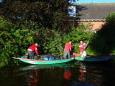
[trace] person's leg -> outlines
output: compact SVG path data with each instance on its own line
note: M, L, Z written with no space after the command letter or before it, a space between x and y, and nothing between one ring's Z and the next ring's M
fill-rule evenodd
M82 55L80 56L83 58L85 58L87 54L86 55L86 51L83 51Z
M28 51L28 59L31 59L31 53L32 52Z
M35 53L33 52L31 52L31 58L34 59Z
M70 56L70 52L67 52L67 59L72 58Z
M67 59L67 52L64 52L64 54L63 58L66 59Z
M28 52L29 58L30 59L34 59L34 52L30 51Z

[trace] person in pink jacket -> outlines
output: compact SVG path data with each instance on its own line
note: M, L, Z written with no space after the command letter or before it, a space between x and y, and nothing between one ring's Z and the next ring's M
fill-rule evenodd
M63 55L64 59L69 59L71 57L70 54L72 48L72 44L70 40L69 42L65 43L64 50L64 57Z
M82 41L80 41L79 46L79 50L80 54L82 54L84 50L84 42Z
M86 51L85 50L87 46L87 44L85 42L81 41L80 40L79 49L80 55L81 57L85 57L86 55Z

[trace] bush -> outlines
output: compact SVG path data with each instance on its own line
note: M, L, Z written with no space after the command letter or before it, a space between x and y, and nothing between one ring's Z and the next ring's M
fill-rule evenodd
M13 24L5 19L1 17L0 18L0 46L1 44L0 49L1 47L0 52L1 52L0 57L0 61L5 64L10 64L12 63L11 58L17 55L24 55L26 53L28 44L30 44L34 42L37 42L39 45L39 49L41 52L41 54L47 54L62 55L63 53L63 49L64 45L67 41L71 40L73 44L73 52L78 52L78 44L80 40L82 40L86 42L89 42L93 33L91 32L90 31L87 26L81 25L76 28L74 27L71 29L70 27L70 32L68 33L63 34L54 28L51 29L47 28L42 28L44 27L39 28L39 26L34 22L27 21L23 24L19 26L17 26ZM30 25L27 25L31 23L31 27Z
M101 29L102 30L99 30L93 38L92 41L91 45L92 51L93 49L95 53L96 52L98 54L105 54L103 55L107 54L111 54L112 52L112 55L115 49L115 38L114 40L115 32L115 27L114 29L115 25L115 13L113 13L109 14L106 18L106 22Z
M81 40L82 40L87 43L89 43L91 38L94 33L90 31L88 27L83 25L79 25L77 28L73 27L71 32L69 34L65 35L63 39L65 39L63 41L64 43L69 40L71 40L73 44L73 52L79 52L78 49L78 45Z
M22 27L18 27L14 25L8 21L1 17L0 18L0 46L1 44L0 49L0 53L1 51L0 58L2 60L0 60L2 63L3 65L3 61L5 65L6 64L13 62L11 61L11 57L14 57L17 53L20 54L24 54L26 52L26 48L25 48L29 43L33 42L33 31L30 31L29 29Z
M45 29L39 29L38 33L39 33L38 41L41 47L42 47L41 52L44 54L48 54L46 53L53 54L58 55L56 54L60 55L63 51L62 42L62 38L59 32L55 30Z

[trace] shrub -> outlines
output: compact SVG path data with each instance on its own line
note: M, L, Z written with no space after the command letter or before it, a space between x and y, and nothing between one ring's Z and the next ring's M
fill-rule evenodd
M91 38L94 33L90 31L88 27L83 25L79 25L77 28L73 27L71 32L69 34L65 35L63 39L65 39L62 41L67 42L65 41L71 40L73 44L73 50L74 52L78 52L78 45L80 40L82 40L87 43L89 43Z

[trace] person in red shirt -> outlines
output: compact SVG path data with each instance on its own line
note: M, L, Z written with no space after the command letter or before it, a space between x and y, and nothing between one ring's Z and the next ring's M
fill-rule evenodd
M64 51L64 57L63 55L64 59L69 59L70 58L70 54L72 47L71 41L70 41L66 43L65 42Z
M31 45L30 45L27 50L28 52L29 59L34 59L34 56L37 55L38 55L38 44L36 43Z

